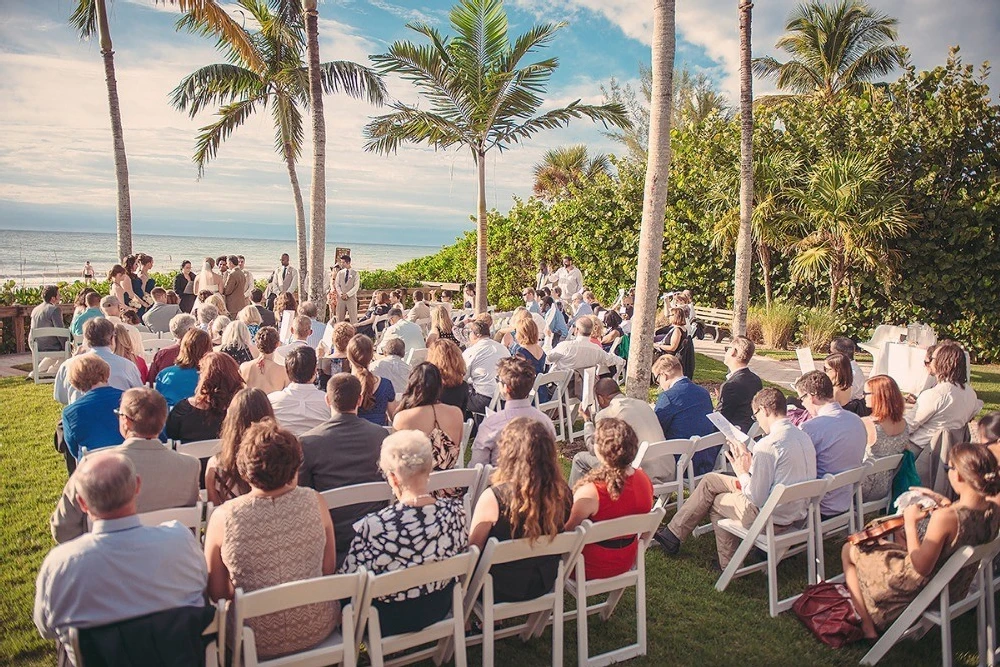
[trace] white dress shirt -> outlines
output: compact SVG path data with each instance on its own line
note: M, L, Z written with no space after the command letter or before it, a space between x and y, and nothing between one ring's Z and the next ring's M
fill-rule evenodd
M509 350L500 343L488 338L483 338L466 349L463 354L467 369L466 378L470 383L474 391L480 395L493 397L496 387L496 379L497 365L500 360L510 356Z
M968 383L964 388L949 382L939 382L936 386L921 392L917 398L915 408L911 415L906 418L910 431L910 440L916 447L925 448L929 445L934 433L942 429L953 430L965 426L982 408L983 402L977 398L976 393Z
M559 268L554 274L550 274L549 282L557 283L561 289L563 299L568 300L575 294L579 293L582 289L583 285L583 280L582 273L578 267L574 266L568 269L564 267Z
M776 484L788 485L817 479L816 453L810 436L786 419L780 419L772 425L770 433L753 445L750 471L739 477L742 492L757 509L763 508ZM776 525L789 525L805 518L808 511L808 501L799 501L778 506L773 515Z
M408 378L411 370L409 365L401 358L397 356L390 356L375 361L369 366L369 370L378 377L387 379L392 383L394 390L397 394L405 391L408 382Z
M864 399L864 385L866 381L865 374L856 361L852 359L850 362L852 370L853 379L851 400Z
M624 360L617 356L603 350L603 348L591 342L588 337L579 336L575 339L561 342L548 353L547 359L551 366L552 370L579 370L594 367L605 367L624 365Z
M499 451L497 445L499 435L507 423L516 418L523 417L530 418L542 424L554 439L557 433L550 417L533 406L531 399L525 399L511 399L506 402L504 408L486 417L480 426L473 444L470 463L470 467L474 466L479 463L497 465L499 457Z
M276 419L280 426L298 436L315 427L329 419L331 414L330 408L326 403L325 394L312 384L291 383L285 389L268 394L268 398L272 405Z
M95 354L109 364L110 370L109 385L122 391L142 386L141 376L135 363L115 354L110 347L94 347L87 354ZM57 371L53 387L53 398L63 405L69 405L79 398L83 394L70 385L68 373L72 363L80 356L77 356L62 364Z
M382 353L386 341L392 338L397 338L402 340L405 345L405 353L415 349L425 349L426 345L421 327L414 323L403 319L390 326L384 331L382 340L379 347L379 352Z

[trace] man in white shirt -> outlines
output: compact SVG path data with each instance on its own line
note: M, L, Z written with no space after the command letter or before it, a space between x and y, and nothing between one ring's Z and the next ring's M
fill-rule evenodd
M496 367L497 383L506 402L503 409L486 417L479 428L472 449L470 466L474 466L478 463L496 465L499 459L499 450L497 446L500 433L509 421L519 417L526 417L542 423L555 439L556 433L552 421L547 415L531 405L530 393L534 385L536 374L535 370L527 360L519 356L510 356L500 360Z
M85 342L90 354L96 354L110 366L108 385L122 391L142 386L141 376L134 362L114 354L112 347L114 343L115 329L114 325L109 319L98 317L86 321L83 328ZM77 357L74 357L59 367L53 385L53 398L63 405L68 405L83 395L69 383L69 371Z
M311 301L304 301L298 307L297 315L309 318L310 322L310 333L306 340L307 344L315 349L323 339L327 325L317 319L318 311L317 305Z
M309 346L308 340L311 334L311 321L309 317L299 315L293 318L290 331L293 339L287 344L276 349L275 354L275 359L280 363L284 363L284 359L295 349L302 346Z
M563 299L568 299L582 290L583 286L583 279L581 270L573 265L572 259L568 256L562 258L562 267L548 277L548 281L554 285L558 285L561 289Z
M431 318L430 306L424 300L424 295L422 290L415 290L413 294L414 305L407 314L407 320L416 323L420 323Z
M381 343L378 350L380 354L384 353L384 347L387 341L394 339L400 339L404 342L405 350L404 355L414 349L426 349L425 340L420 326L403 318L402 310L396 306L388 311L390 326L384 331Z
M629 424L636 433L640 443L644 441L651 443L663 441L664 435L656 414L647 402L627 397L622 394L617 383L609 378L601 378L595 384L595 398L600 409L593 417L584 410L584 440L588 450L577 453L573 458L569 481L571 487L588 472L600 464L594 452L594 435L597 422L607 418L618 418ZM676 473L676 463L673 456L663 456L643 462L642 468L655 484L674 480Z
M297 292L298 276L297 268L289 266L289 255L285 253L280 256L280 266L274 270L269 278L265 292L267 308L273 311L277 297L286 292Z
M326 402L325 393L319 390L313 383L316 376L317 359L315 350L307 345L301 345L289 352L285 360L285 367L290 383L285 389L268 394L276 419L280 426L298 436L326 421L329 417L329 407Z
M360 278L358 272L351 267L351 257L345 254L340 257L341 268L338 272L335 279L335 289L339 297L336 309L336 316L338 321L345 321L345 314L352 325L358 321L357 312L358 308L357 293L360 288Z
M589 340L593 329L593 322L589 319L581 319L576 324L577 338L561 342L547 355L547 359L551 365L552 370L581 370L593 367L616 367L620 364L624 364L624 360L616 355L604 351L602 347L593 343Z
M510 352L500 343L490 338L490 326L483 320L475 319L467 324L470 344L463 354L467 369L466 378L472 389L469 400L468 408L471 413L483 413L491 401L496 388L496 375L497 365L500 360L510 356Z
M114 295L109 295L102 298L100 305L104 317L116 325L121 324L129 331L130 340L132 344L132 350L141 355L144 348L142 335L136 327L123 321L120 316L122 311L120 302Z
M755 416L767 436L754 445L751 453L742 443L730 442L732 454L727 454L736 476L713 472L705 476L687 501L666 527L656 533L655 539L669 555L677 554L681 544L707 516L714 525L720 567L725 569L738 547L741 539L716 526L721 518L737 520L747 529L751 526L777 484L789 485L817 478L816 454L810 437L786 419L786 398L777 388L764 388L754 397L752 407ZM804 519L808 511L808 501L800 501L781 506L774 513L774 522L780 526L792 525Z
M395 392L399 394L405 392L411 367L403 360L405 353L405 342L399 338L393 338L383 342L384 358L376 360L369 366L369 370L378 377L388 379L392 384Z

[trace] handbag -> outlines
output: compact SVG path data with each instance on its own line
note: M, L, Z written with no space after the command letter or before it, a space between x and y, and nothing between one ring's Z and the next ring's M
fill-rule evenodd
M855 642L863 638L861 619L855 608L849 592L842 583L822 582L807 587L793 605L793 611L802 623L823 643L834 648L840 648L846 644Z

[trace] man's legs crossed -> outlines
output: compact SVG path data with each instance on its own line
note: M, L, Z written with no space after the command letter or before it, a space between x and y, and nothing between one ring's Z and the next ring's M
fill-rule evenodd
M735 477L716 473L710 473L701 480L693 493L684 503L682 508L673 518L667 526L671 533L681 541L687 538L690 534L713 510L717 496L737 491L737 481Z
M576 454L573 459L569 480L569 484L571 488L590 471L600 465L598 458L593 454L588 451L581 451Z
M746 528L750 527L758 515L759 511L742 492L734 489L733 492L721 494L716 497L711 509L710 515L714 529L720 567L725 569L741 542L740 538L719 527L717 522L724 517L738 521Z

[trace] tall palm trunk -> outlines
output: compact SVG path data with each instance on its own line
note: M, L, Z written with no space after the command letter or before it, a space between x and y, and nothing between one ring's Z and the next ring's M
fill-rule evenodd
M307 245L306 228L304 204L295 164L294 152L290 143L285 142L283 148L284 155L292 189L296 212L296 242L299 276L297 288L300 297L306 293L305 277L307 272Z
M308 264L308 290L309 298L321 307L325 300L325 285L323 268L325 259L326 229L325 143L326 139L321 79L318 34L318 21L317 0L306 0L304 4L307 36L307 48L310 103L313 132L313 167L311 189L310 241L311 245Z
M96 4L98 29L101 51L105 70L114 149L113 153L114 157L117 187L117 220L116 225L118 257L123 258L132 254L132 222L128 170L114 64L114 54L109 27L105 0L95 0Z
M771 271L772 266L771 257L771 250L767 244L761 243L758 246L758 252L761 263L765 293L765 304L768 308L772 305L773 293Z
M487 217L485 152L477 150L475 154L478 176L477 225L477 247L476 294L474 307L477 314L486 312L488 308L487 283Z
M648 395L660 277L669 169L671 157L670 134L675 43L675 0L654 0L654 28L652 44L652 87L647 165L636 280L636 297L626 383L626 394L631 397L647 400Z
M739 9L740 45L740 105L741 127L740 194L740 225L736 248L733 335L745 335L746 331L750 292L752 249L752 219L754 190L752 145L753 127L751 57L751 15L753 4L750 0L740 0Z

